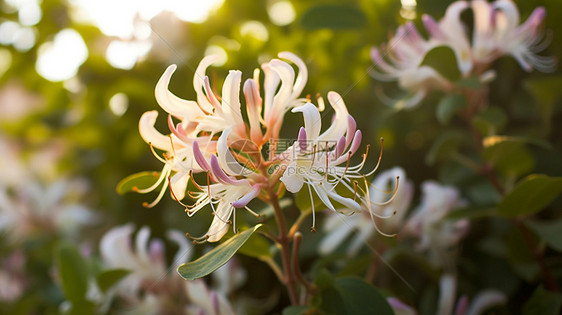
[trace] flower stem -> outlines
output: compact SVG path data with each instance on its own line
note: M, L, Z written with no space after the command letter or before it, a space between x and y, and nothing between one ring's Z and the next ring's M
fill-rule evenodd
M276 220L279 229L279 233L277 240L281 248L281 253L285 276L284 281L288 289L290 299L292 305L298 305L298 299L296 289L296 283L295 276L291 268L290 261L290 245L291 239L288 237L285 217L280 206L278 197L271 186L267 186L267 191L269 199L273 207Z

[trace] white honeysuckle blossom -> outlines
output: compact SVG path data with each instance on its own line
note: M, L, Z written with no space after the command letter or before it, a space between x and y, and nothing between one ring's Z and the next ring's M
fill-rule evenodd
M403 219L410 205L411 200L413 196L413 183L406 178L405 171L399 167L395 167L380 174L374 179L371 185L369 195L372 205L371 210L378 215L373 218L378 221L375 226L386 232L391 232L396 231L403 222ZM343 217L337 213L330 215L324 223L324 231L329 232L319 245L319 253L326 254L333 252L351 234L356 231L351 241L347 246L347 254L351 256L356 255L361 248L375 233L371 216L368 211L363 211L362 215L358 215L347 217ZM392 201L386 204L386 202L396 188ZM397 178L399 178L400 184L396 187ZM378 223L380 217L384 217L385 219Z
M38 182L28 182L25 189L16 189L14 194L9 194L6 187L0 186L0 232L5 233L7 240L17 243L33 237L49 234L60 234L67 237L75 237L81 228L95 224L99 221L98 215L85 206L79 203L87 188L87 184L81 180L61 180L45 185Z
M458 69L462 78L477 76L484 84L495 77L493 70L489 70L491 63L502 56L512 55L525 71L536 69L543 72L553 71L555 66L555 58L537 55L537 53L545 49L550 41L544 39L544 33L541 28L547 11L542 7L536 8L524 23L520 24L519 10L511 0L499 0L492 2L484 0L454 1L447 9L444 17L439 21L426 14L422 16L423 24L429 36L426 40L422 37L412 22L400 26L389 42L380 49L376 47L372 49L371 57L377 70L372 73L376 79L384 81L396 81L403 90L408 91L410 95L402 100L386 100L397 108L410 108L416 105L432 90L439 90L449 92L454 89L454 84L445 78L434 69L422 63L428 52L439 46L449 47L455 55ZM471 10L474 15L472 37L470 40L467 27L460 17L465 10Z
M437 264L441 264L446 263L444 255L446 251L458 243L466 234L469 228L469 219L464 219L454 220L446 218L449 213L466 205L466 203L460 196L458 190L453 187L448 186L444 186L432 181L427 181L422 184L422 198L421 203L408 218L402 230L404 235L417 237L418 241L416 246L417 250L422 251L429 249L433 261Z
M357 199L353 195L357 193L357 187L353 180L360 180L371 174L360 174L366 159L366 153L362 162L354 166L349 165L350 160L359 148L362 138L361 130L357 130L355 121L348 111L340 95L335 92L328 92L328 99L335 112L333 121L328 129L321 133L321 116L318 108L311 103L307 103L292 110L294 112L302 112L305 126L300 129L297 141L281 155L284 157L283 175L280 179L289 192L297 193L305 183L312 197L312 189L329 210L337 211L333 204L332 200L344 206L352 212L361 211L362 198ZM352 197L344 197L334 189L340 184L346 188Z
M195 73L193 85L197 95L197 101L182 100L167 90L175 66L169 66L157 85L155 94L159 104L169 115L168 119L169 135L163 135L154 128L158 113L154 111L145 113L141 118L139 125L141 135L164 165L156 183L150 187L135 190L143 194L160 188L158 198L146 206L151 207L158 203L169 186L173 198L184 207L187 215L191 217L203 208L212 210L213 220L208 231L204 235L197 237L188 236L196 242L217 242L226 234L231 224L235 231L236 208L244 208L258 217L247 205L255 198L270 201L271 195L284 189L294 193L300 190L305 183L311 195L313 190L328 208L335 211L334 203L344 206L349 212L360 211L365 203L364 197L357 194L366 194L369 190L358 187L358 183L363 181L377 169L365 175L359 174L366 162L367 152L363 156L363 161L357 165L351 166L349 161L359 148L362 136L340 95L335 92L328 92L328 100L335 112L332 125L321 134L320 112L325 105L319 96L319 108L300 96L306 84L308 73L304 62L292 53L282 52L279 57L263 64L263 98L260 92L260 71L256 69L252 77L244 82L242 92L244 96L247 120L242 118L241 85L242 75L240 71L230 71L223 84L222 97L215 96L205 70L214 61L214 57L207 57L202 60ZM279 143L284 144L279 137L285 114L290 110L294 113L302 113L305 122L299 133L297 141L286 149L278 147ZM336 192L336 186L347 190L345 197ZM195 187L192 191L186 192L190 179ZM291 62L298 68L298 75L291 64L281 59ZM201 184L201 179L202 175L206 175L206 183ZM155 149L164 151L162 158ZM315 219L313 210L313 227Z
M217 59L213 56L205 57L196 70L193 81L193 86L197 94L197 101L182 100L167 89L172 75L176 69L175 65L168 67L156 86L155 95L159 104L168 114L168 126L171 134L164 135L154 128L159 112L151 111L144 113L139 122L139 130L142 137L151 147L154 154L164 165L158 179L151 187L135 190L140 193L147 193L159 189L158 197L152 203L145 203L145 207L153 207L160 201L169 186L174 199L181 203L186 196L187 185L194 173L207 172L208 176L207 185L195 185L202 190L188 193L196 200L194 205L186 206L186 213L191 216L203 207L210 205L215 216L210 229L206 234L196 240L218 241L226 233L234 207L246 207L247 203L260 194L265 181L257 172L260 161L252 161L250 169L237 163L242 154L235 157L228 147L239 148L235 145L247 143L256 151L269 140L278 138L284 115L288 110L305 102L300 96L307 80L307 70L303 61L291 52L281 52L279 57L295 64L298 69L298 75L289 63L280 59L274 59L262 65L264 74L263 99L260 93L260 71L256 69L252 78L246 80L243 86L248 120L248 126L242 117L240 94L242 73L236 70L230 71L223 84L222 98L214 94L205 70ZM159 156L155 149L164 151L163 156ZM237 176L246 177L238 180Z
M126 308L122 311L128 314L153 314L174 313L197 314L204 310L203 314L233 314L231 306L225 297L245 279L225 279L225 272L218 272L213 275L213 280L220 285L221 291L210 290L202 280L186 281L179 277L174 271L181 264L189 260L191 256L192 245L181 232L173 230L167 231L167 238L178 245L178 249L172 260L172 266L166 262L163 240L155 239L150 240L150 228L142 227L133 239L134 224L128 224L111 229L105 234L100 243L100 251L104 265L109 269L125 269L131 272L109 290L105 298L107 303L116 298L122 299L126 304ZM234 262L229 262L218 270L231 270ZM219 305L220 312L214 312L214 304Z
M504 305L507 301L506 295L500 291L493 289L485 289L479 292L473 297L472 301L465 295L461 296L457 301L455 301L457 293L457 280L455 276L450 274L445 274L441 276L439 283L440 293L437 307L438 307L436 314L449 315L478 315L483 314L490 308L495 306ZM386 299L396 315L414 315L418 314L414 308L406 304L394 297L390 297Z

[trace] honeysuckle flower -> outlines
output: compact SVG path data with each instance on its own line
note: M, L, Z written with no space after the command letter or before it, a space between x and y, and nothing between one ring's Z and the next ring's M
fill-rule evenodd
M544 72L553 71L555 64L555 58L536 55L548 45L548 40L544 41L544 34L541 29L546 13L543 7L536 8L524 23L520 25L520 16L517 8L511 0L498 0L491 3L485 0L455 1L447 9L444 17L439 22L427 14L422 16L423 24L429 35L428 40L422 37L411 21L398 28L393 38L381 49L373 48L371 57L378 71L372 72L375 78L384 81L397 81L400 87L411 94L401 101L390 100L397 108L410 108L416 105L432 90L452 91L454 87L453 83L446 79L434 69L422 63L428 52L439 46L449 47L455 55L458 69L462 78L477 76L483 84L494 78L494 72L488 68L492 62L502 56L512 55L526 72L535 69ZM471 40L467 31L467 27L461 19L461 13L467 10L472 10L474 18L474 27Z
M402 230L405 235L412 235L419 239L416 248L421 251L429 249L433 260L438 264L445 263L443 256L444 252L458 243L468 231L469 225L468 219L450 220L445 217L451 212L467 204L460 196L458 190L453 187L448 186L444 186L432 181L427 181L422 184L422 200L420 206L417 207L409 217Z
M511 0L498 0L491 3L483 0L476 0L471 2L475 22L473 35L472 50L473 59L481 63L488 63L503 55L512 55L526 72L535 69L544 72L554 71L555 61L552 57L540 56L536 54L543 50L550 41L544 41L544 33L540 30L546 15L545 7L537 7L530 15L524 23L520 25L520 17L518 9Z
M217 155L217 137L228 129L230 137L224 138L228 145L241 140L246 140L260 146L272 138L277 138L285 112L305 102L299 97L307 81L307 69L301 59L289 52L282 52L278 56L293 63L299 68L297 77L292 66L288 63L279 59L274 59L262 65L264 73L264 98L260 96L259 70L254 71L254 77L245 81L243 91L245 98L249 127L243 120L240 97L241 71L230 71L224 82L220 99L212 90L205 70L216 60L214 56L204 57L194 75L193 86L197 94L197 101L182 100L167 89L172 75L176 69L175 65L168 67L156 86L155 95L159 104L168 114L168 126L171 134L164 135L155 129L154 125L159 114L155 111L146 112L141 118L139 124L139 131L144 140L154 148L164 151L163 157L154 154L165 164L158 180L152 187L136 190L141 193L148 193L160 187L160 193L154 201L144 206L152 207L158 203L170 185L175 199L182 200L186 195L186 187L192 172L211 171L203 168L194 158L194 142L198 142L198 150L206 161L213 155ZM177 125L173 119L181 121ZM266 130L264 135L262 127Z
M321 134L321 116L318 108L311 103L307 103L292 110L294 112L302 112L304 120L304 125L299 132L298 139L288 150L281 155L285 157L283 164L283 174L280 179L284 184L288 191L296 193L306 184L310 194L314 191L327 208L336 211L332 200L342 205L351 211L361 211L361 201L352 196L358 191L352 180L361 179L371 174L360 174L366 159L366 153L362 162L354 166L349 165L351 157L357 152L361 143L362 135L361 131L356 129L355 120L349 114L341 96L335 92L328 92L328 99L335 112L333 124ZM334 189L340 184L346 188L352 197L344 197Z
M507 298L504 293L494 289L484 289L476 294L469 304L469 299L465 294L456 301L457 291L457 280L455 276L450 274L445 274L440 277L439 286L440 292L436 314L447 315L451 314L458 315L477 315L482 314L491 307L506 304ZM398 315L414 315L418 314L415 309L394 297L389 297L387 300L395 313Z
M9 240L16 243L35 236L50 234L54 235L58 234L69 237L75 237L80 228L97 223L99 218L97 214L78 202L86 190L86 183L80 180L61 180L47 185L43 185L37 182L29 182L24 189L16 189L15 194L7 194L7 187L0 186L0 231L5 232Z
M390 40L388 44L379 49L375 47L371 50L371 57L377 70L371 72L374 78L383 81L397 81L401 88L411 93L408 97L401 101L393 101L394 106L402 108L410 108L418 104L430 91L435 89L448 91L452 89L452 83L431 67L421 64L426 54L432 49L438 46L437 42L433 40L427 40L422 37L415 26L412 22L408 22L404 25L399 27L396 32L394 37Z
M167 238L178 245L178 249L173 257L172 264L167 263L164 248L164 243L159 239L150 239L150 231L149 227L142 227L133 238L135 227L131 223L111 229L105 234L100 243L100 251L104 265L109 269L125 269L131 272L107 292L106 300L117 298L124 300L127 306L125 311L130 314L144 313L148 314L177 313L198 314L204 310L203 314L233 314L231 306L225 297L229 294L243 282L245 274L236 269L235 262L230 261L219 269L213 275L213 283L217 284L218 290L212 290L202 280L186 281L179 277L173 270L191 258L192 245L181 232L173 230L167 231ZM214 305L218 305L220 312L214 312Z
M319 245L319 252L323 254L327 254L334 251L339 245L355 231L357 232L353 237L347 248L347 254L351 256L355 255L361 248L374 234L378 228L386 232L396 231L401 224L404 217L409 207L413 194L413 185L411 181L406 178L405 171L399 167L395 167L380 174L374 179L369 189L369 195L372 207L371 210L378 215L373 218L377 221L374 229L371 215L368 211L364 211L359 215L342 217L340 214L334 213L328 217L324 223L324 231L329 232ZM397 178L399 178L400 183L396 189ZM393 195L393 199L389 202L389 195ZM378 218L385 218L383 221Z
M133 239L132 235L135 229L134 224L128 224L111 229L105 234L100 242L100 253L107 269L126 269L131 272L117 284L116 293L130 299L139 299L140 290L157 291L164 288L173 288L181 285L182 279L168 272L169 267L166 261L163 241L156 239L150 240L150 229L146 227L141 228ZM166 233L168 238L179 246L173 260L175 268L190 259L192 246L181 232L171 230Z

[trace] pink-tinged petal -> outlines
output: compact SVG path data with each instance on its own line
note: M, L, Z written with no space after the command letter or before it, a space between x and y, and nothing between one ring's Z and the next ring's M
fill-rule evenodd
M430 36L438 40L446 40L445 36L441 30L436 20L432 17L429 15L426 14L422 15L422 21L426 29Z
M306 84L308 77L308 73L307 68L304 62L299 57L294 54L290 52L282 52L278 54L279 57L290 61L294 63L298 67L299 71L294 83L293 92L291 98L295 99L299 97L303 90Z
M306 152L307 148L307 139L306 130L304 127L300 127L298 135L298 140L299 147L301 152Z
M222 108L220 103L217 98L210 85L209 77L205 75L204 82L204 90L208 100L211 104L215 110L215 112L222 112Z
M197 102L205 111L210 112L212 111L213 107L210 103L207 97L203 91L205 83L206 71L207 68L216 61L218 60L218 56L214 55L209 56L205 56L199 64L194 75L193 86L197 94Z
M468 296L464 295L458 300L454 315L465 315L468 308L468 303L469 301Z
M341 164L345 162L349 159L349 157L354 155L358 149L361 143L362 138L362 134L360 130L357 130L354 136L352 141L351 146L347 153L344 154L337 158L333 163L333 165L337 165Z
M155 263L159 266L165 268L165 261L166 263L165 254L165 245L163 241L159 239L154 239L150 241L148 253L149 255L150 262Z
M285 171L280 179L283 183L288 191L294 193L300 191L304 183L304 179L298 174L299 172L296 162L292 162L292 163L288 165Z
M308 140L313 141L317 140L320 133L321 125L321 117L317 107L311 103L307 103L301 106L293 108L292 111L294 113L298 112L302 112L303 114L305 128Z
M346 148L350 144L352 140L356 130L357 126L355 119L350 115L348 115L348 129L346 133Z
M232 206L236 208L241 208L245 207L248 203L259 195L261 191L262 185L257 184L252 187L252 189L248 193L239 199L232 203Z
M144 113L141 118L139 122L139 130L140 134L144 141L150 144L159 149L167 151L172 151L171 143L169 137L162 134L154 128L155 123L158 115L158 111L150 111Z
M318 142L329 141L337 141L345 133L348 128L348 118L349 114L346 106L341 96L337 92L330 91L328 94L328 100L331 105L334 109L335 113L335 118L333 122L328 129L321 134L318 138Z
M501 23L497 19L495 27L501 32L506 31L510 31L514 30L519 26L520 20L519 12L516 6L513 2L509 1L495 1L492 5L496 11L497 17L501 17Z
M334 158L339 158L344 151L346 146L346 139L343 135L338 141L335 149L335 153Z
M224 172L221 167L216 156L212 155L210 160L211 170L215 178L220 182L227 185L234 185L234 181L227 175Z
M386 62L379 51L380 50L375 47L374 46L371 50L371 54L370 55L372 60L377 67L385 72L386 72L386 74L376 73L377 79L380 74L382 80L386 81L391 80L395 78L395 74L398 70L394 67L393 67Z
M507 303L507 298L505 294L497 290L488 289L480 292L474 297L472 302L466 314L467 315L474 315L483 314L485 310L493 306L499 305L503 305Z
M199 145L197 141L193 141L193 151L194 157L197 163L201 168L202 169L206 171L210 171L211 169L200 149Z
M134 229L134 224L125 225L113 228L106 233L102 238L100 242L100 252L103 259L110 268L117 268L135 266L137 265L136 259L132 251L130 239Z
M248 116L248 120L250 124L250 137L252 141L258 145L262 145L263 135L261 128L260 118L262 109L262 99L259 93L259 89L258 85L256 81L252 79L248 79L245 83L243 89L246 101L246 107Z
M155 89L155 96L158 103L165 111L172 115L181 119L197 116L202 114L196 102L185 100L178 97L169 91L169 83L172 75L176 69L176 65L171 65L166 70L158 82Z
M277 59L272 59L269 63L270 68L277 73L281 81L281 85L274 97L272 107L268 117L265 117L268 127L273 127L278 130L276 125L280 125L282 118L290 105L292 100L291 96L293 92L295 77L294 69L287 63Z
M416 315L417 313L413 308L404 303L398 299L394 297L390 297L386 299L393 310L395 314L396 315Z
M546 11L544 7L537 7L531 14L525 22L519 28L518 32L522 33L527 31L531 37L537 36L537 32L539 28L543 23L546 16Z

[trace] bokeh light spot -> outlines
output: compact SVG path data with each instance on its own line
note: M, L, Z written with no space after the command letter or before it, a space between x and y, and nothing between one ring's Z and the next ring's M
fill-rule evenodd
M64 29L55 36L54 41L42 44L39 48L39 55L36 64L36 69L39 74L48 80L53 81L61 81L66 80L76 75L78 69L86 60L88 56L88 51L87 47L79 33L72 29Z
M117 116L122 116L127 110L129 105L129 101L127 95L123 93L117 93L111 97L109 101L109 107L112 112Z
M279 26L283 26L287 25L291 23L295 20L296 14L293 5L288 1L282 0L284 1L279 1L275 2L268 7L268 14L270 19L272 23Z
M269 36L269 34L266 27L260 22L256 21L248 21L241 25L240 30L241 35L244 36L251 36L258 40L262 41L264 42L268 40Z

